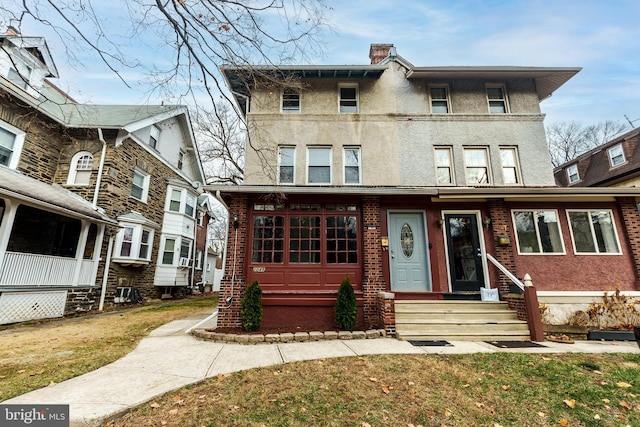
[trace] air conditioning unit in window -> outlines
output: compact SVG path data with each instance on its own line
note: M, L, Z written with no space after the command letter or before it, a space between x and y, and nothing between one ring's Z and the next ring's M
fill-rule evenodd
M179 267L180 267L184 268L189 267L190 261L190 259L189 258L181 257L179 263Z

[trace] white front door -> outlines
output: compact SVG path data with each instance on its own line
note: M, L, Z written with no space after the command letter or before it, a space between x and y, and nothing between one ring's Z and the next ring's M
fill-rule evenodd
M431 291L431 283L427 245L427 238L425 225L424 212L394 212L389 214L389 244L391 291Z

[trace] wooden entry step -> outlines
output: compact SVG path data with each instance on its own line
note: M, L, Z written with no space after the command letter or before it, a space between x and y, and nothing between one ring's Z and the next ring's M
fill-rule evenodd
M446 300L395 300L395 309L396 333L398 339L407 340L437 340L470 341L530 341L530 335L527 323L518 319L515 311L509 310L506 302L493 302Z

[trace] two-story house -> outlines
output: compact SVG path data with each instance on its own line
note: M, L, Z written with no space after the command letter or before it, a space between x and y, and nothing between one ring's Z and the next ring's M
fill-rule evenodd
M505 300L529 273L540 297L578 296L585 290L602 292L620 283L624 290L638 290L640 249L638 236L628 232L639 220L626 212L635 206L635 193L625 190L556 188L539 104L579 72L580 68L488 66L416 67L397 54L393 45L371 45L370 64L349 66L313 65L270 67L231 67L222 68L239 108L247 119L252 149L247 150L244 185L206 187L225 203L230 213L228 247L220 299L229 303L220 309L218 324L222 327L239 326L239 300L247 283L257 280L263 289L264 324L315 327L333 327L333 307L341 280L348 275L355 289L360 308L360 326L383 327L404 337L437 337L442 334L430 329L427 313L400 314L412 303L459 300L467 308L475 307L485 290L496 289ZM463 330L443 335L477 339L500 335L485 322L487 315L481 312Z
M24 37L14 32L0 37L0 249L0 324L99 308L112 303L118 287L135 287L145 299L172 295L192 284L197 223L196 204L204 178L187 109L182 106L145 105L91 105L78 103L47 80L58 75L45 40L40 37Z

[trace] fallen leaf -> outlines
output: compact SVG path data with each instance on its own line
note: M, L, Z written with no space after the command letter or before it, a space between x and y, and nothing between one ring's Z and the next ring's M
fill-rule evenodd
M542 412L537 412L537 415L542 418L546 417L546 414Z
M610 403L610 400L606 398L604 398L602 399L603 403L608 404Z
M467 388L471 386L471 385L467 383L468 384L465 384L461 387L466 388Z
M503 385L502 388L503 390L507 391L511 389L511 386L509 385Z
M219 379L217 380L222 380L224 376L223 375L222 373L218 373L217 378Z
M575 399L568 399L563 401L569 408L574 409L576 404Z
M153 402L149 405L153 408L156 409L156 408L160 408L162 406L156 402Z
M563 427L566 427L568 425L568 421L566 419L562 419L559 421L559 425Z
M176 415L178 413L178 409L171 409L169 412L170 415Z
M632 385L626 382L620 382L616 383L616 385L621 388L628 388L632 387Z
M377 382L378 380L377 378L373 377L372 377L368 379L372 382Z
M445 409L444 413L445 415L445 416L449 417L453 414L451 410L449 409Z
M206 398L206 395L201 395L197 397L199 398L197 399L201 399L201 400Z
M7 377L4 375L0 375L0 379L3 379Z
M476 402L475 405L479 408L485 407L484 406L484 404L479 402Z
M411 386L415 385L415 383L411 381L410 382L409 380L408 385Z
M16 372L18 373L23 373L27 370L22 369L24 370L20 370Z
M591 372L594 372L592 373L599 375L603 375L603 373L601 371L595 370Z
M619 405L628 410L633 411L633 407L628 403L624 401L621 401Z
M56 385L56 382L52 381L47 385L50 386Z
M371 425L370 424L366 422L362 422L361 426L364 427L371 427Z
M601 418L599 414L595 414L594 417L595 420L600 420Z
M383 393L388 394L389 394L390 390L388 386L384 385L383 384L382 389Z

